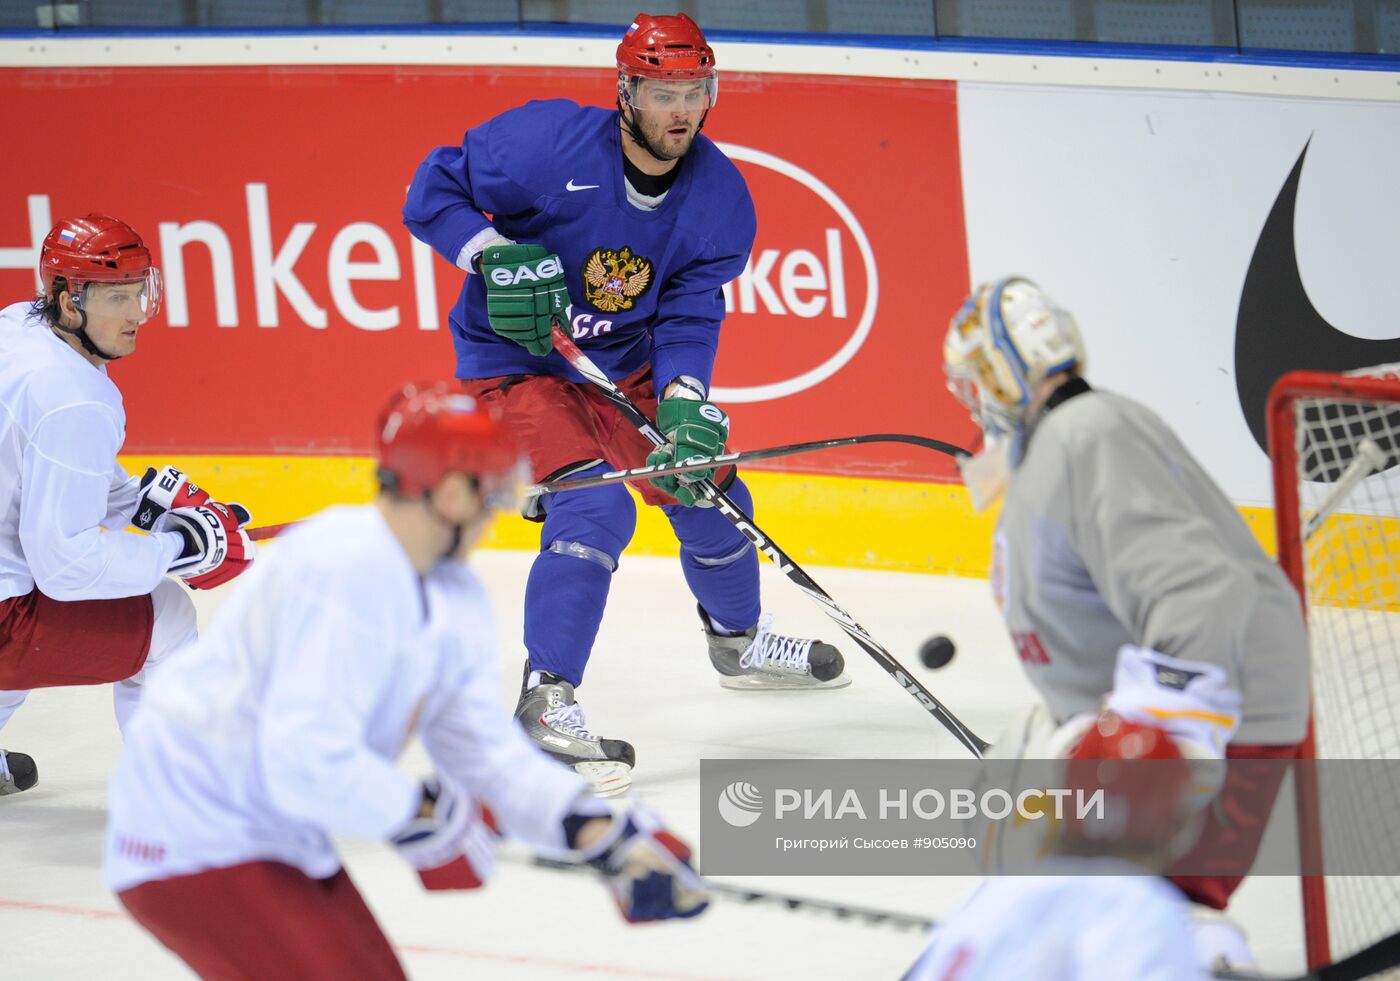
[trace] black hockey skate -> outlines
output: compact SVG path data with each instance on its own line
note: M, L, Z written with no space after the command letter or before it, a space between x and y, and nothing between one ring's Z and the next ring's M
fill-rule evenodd
M32 757L25 754L0 750L0 796L18 793L30 789L38 783L37 767Z

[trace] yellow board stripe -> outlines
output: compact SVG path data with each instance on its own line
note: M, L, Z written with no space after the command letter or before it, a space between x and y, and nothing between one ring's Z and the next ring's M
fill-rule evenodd
M955 485L751 471L743 474L755 497L755 519L798 563L986 577L990 568L995 512L974 513L964 487ZM120 460L129 473L174 462L219 499L241 502L253 512L255 526L296 521L332 504L366 502L375 494L374 461L365 457L212 456L157 457L129 455ZM664 514L658 509L639 505L639 522L628 554L677 555L678 547ZM512 515L500 518L482 545L495 548L533 550L538 548L539 526ZM1271 554L1274 544L1272 510L1264 508L1240 508L1247 522Z

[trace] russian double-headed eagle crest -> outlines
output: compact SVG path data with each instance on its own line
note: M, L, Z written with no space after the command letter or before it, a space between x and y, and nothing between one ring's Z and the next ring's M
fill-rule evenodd
M618 250L598 248L585 261L583 272L585 299L599 310L611 313L632 309L640 296L649 288L652 278L652 263L647 258L634 254L628 246Z

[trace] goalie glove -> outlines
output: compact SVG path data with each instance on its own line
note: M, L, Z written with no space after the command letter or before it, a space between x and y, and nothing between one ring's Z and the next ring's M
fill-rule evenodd
M167 464L159 471L149 467L141 479L135 510L130 524L140 529L149 532L155 529L161 518L174 508L200 506L210 502L210 494L191 482L185 473Z
M152 531L171 531L181 534L185 546L167 571L181 578L193 589L211 589L231 580L243 572L254 559L255 546L242 527L251 520L251 514L241 505L210 501L203 505L173 508L158 519Z
M580 860L597 868L604 876L621 913L628 923L635 924L674 918L689 918L701 914L709 904L709 892L692 865L690 848L665 829L656 815L643 807L634 806L615 816L601 839L581 851Z
M493 816L475 800L461 795L434 776L422 782L420 813L390 838L400 855L416 869L425 890L460 890L480 888L494 871L496 846L499 837Z

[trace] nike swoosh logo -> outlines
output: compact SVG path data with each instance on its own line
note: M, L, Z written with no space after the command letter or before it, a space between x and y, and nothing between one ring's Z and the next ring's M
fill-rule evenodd
M594 189L600 187L600 185L576 185L572 178L566 183L566 190L571 192L589 189Z
M1241 291L1235 339L1235 379L1241 408L1255 442L1267 453L1266 416L1269 387L1284 373L1297 369L1337 372L1400 361L1400 338L1379 339L1359 338L1337 329L1317 311L1306 292L1298 266L1295 243L1295 209L1300 178L1308 148L1306 144L1281 189L1261 231ZM1333 481L1353 455L1348 451L1324 476ZM1383 445L1390 467L1397 462L1392 445ZM1400 421L1400 409L1393 414L1392 422Z

